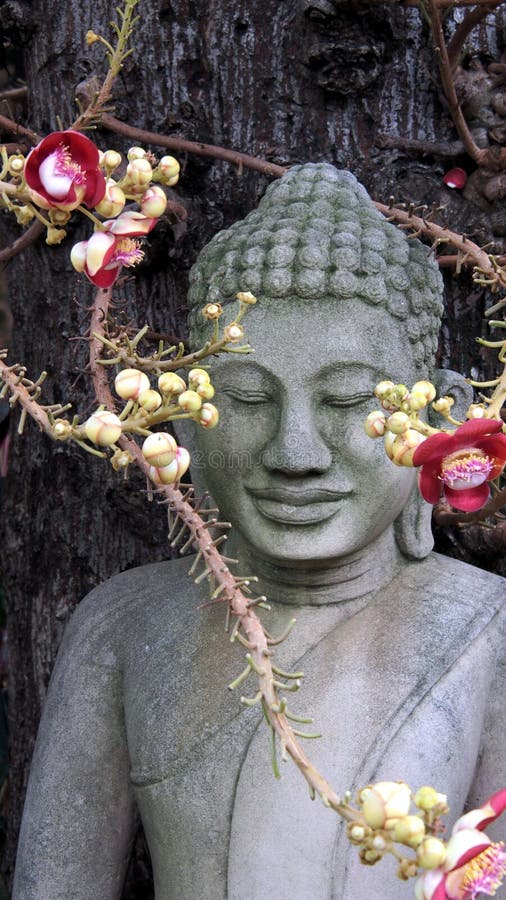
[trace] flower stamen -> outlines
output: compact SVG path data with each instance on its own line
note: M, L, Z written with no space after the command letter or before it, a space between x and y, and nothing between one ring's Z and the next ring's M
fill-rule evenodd
M53 156L54 160L54 174L70 178L72 182L78 185L82 185L86 183L86 174L77 162L73 160L68 147L61 143L55 151Z
M129 238L124 238L117 241L114 251L113 259L114 265L120 265L129 267L137 265L144 258L144 253L140 248L140 241Z
M493 462L484 452L478 449L471 448L457 451L442 459L440 480L452 490L466 490L480 485L487 481L493 468Z
M504 852L504 843L493 843L468 863L462 885L464 892L463 896L473 900L482 892L492 897L501 885L506 873L506 852Z

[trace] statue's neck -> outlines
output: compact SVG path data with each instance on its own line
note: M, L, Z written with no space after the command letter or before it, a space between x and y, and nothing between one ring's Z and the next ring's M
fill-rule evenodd
M263 594L279 602L305 606L318 606L340 603L376 593L390 583L402 564L402 558L394 538L393 529L389 528L368 546L346 557L337 559L312 561L306 565L266 559L243 541L238 533L232 535L227 551L240 560L236 571L258 577L255 593Z

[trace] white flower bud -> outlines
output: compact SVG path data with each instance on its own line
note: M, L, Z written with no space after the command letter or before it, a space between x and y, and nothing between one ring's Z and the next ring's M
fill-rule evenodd
M223 337L224 335L225 340L231 343L236 343L240 341L244 336L244 332L243 327L233 322L225 327Z
M210 378L209 373L205 370L201 368L197 368L190 370L188 378L189 383L192 387L195 385L199 386L200 385L207 384L210 382Z
M107 410L98 410L85 422L84 427L86 437L92 442L101 446L110 446L116 443L122 432L122 424L117 415Z
M159 390L165 395L178 395L186 390L187 386L184 380L174 372L167 372L159 375L158 384Z
M195 391L187 390L179 395L178 400L178 404L184 411L193 413L199 411L202 406L202 399Z
M182 447L178 447L176 451L176 460L178 465L177 476L177 480L180 480L185 473L188 469L190 464L191 459L190 454L186 448Z
M138 401L141 407L148 412L155 412L162 404L162 398L158 392L152 389L148 389L139 393Z
M376 438L384 435L385 433L386 418L383 412L379 410L375 410L368 415L364 424L364 429L367 435L372 438Z
M122 158L120 153L114 150L108 150L103 153L100 165L106 168L111 174L121 163Z
M178 480L178 463L177 459L174 459L169 465L162 467L158 467L150 466L149 473L151 480L160 485L165 485L172 484Z
M208 429L214 428L217 424L219 420L219 414L217 408L213 405L209 403L204 403L200 411L200 415L198 421L201 426Z
M123 191L113 179L108 179L106 186L106 191L104 197L95 208L98 213L105 218L116 218L122 212L126 202L126 198Z
M126 171L126 179L131 185L143 187L149 185L152 178L153 173L151 165L147 159L141 158L136 158L128 164Z
M167 204L167 198L162 188L156 185L153 185L146 191L140 203L142 213L146 216L154 218L158 218L164 214Z
M251 305L255 304L257 302L257 298L249 291L245 292L241 292L237 293L236 298L239 302Z
M428 870L436 868L444 863L446 856L446 849L444 843L436 837L429 836L423 840L417 850L417 860L420 867Z
M169 434L165 432L158 432L149 435L145 440L142 446L142 453L147 462L154 467L165 467L172 463L176 455L177 447L175 439Z
M130 148L127 154L127 157L130 162L139 159L144 159L147 154L145 150L140 147L135 146Z
M115 389L118 396L125 400L137 400L141 393L149 389L150 385L149 379L147 375L139 370L135 369L127 368L118 373L115 379Z
M405 433L409 429L410 421L409 416L402 412L395 412L386 420L386 427L388 431L398 435Z

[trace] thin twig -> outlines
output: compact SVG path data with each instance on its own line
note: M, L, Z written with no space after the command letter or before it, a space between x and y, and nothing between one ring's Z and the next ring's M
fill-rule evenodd
M209 144L191 141L175 136L168 136L144 130L127 124L105 112L101 117L101 124L104 128L127 137L138 142L147 143L177 151L186 152L199 156L210 157L226 161L240 168L244 167L258 171L268 176L279 177L286 173L287 168L269 162L240 152Z
M31 144L36 144L41 140L37 133L30 130L11 119L3 115L0 115L0 129L2 129L17 136L24 136L29 140Z
M38 221L34 221L25 232L10 245L0 251L0 264L5 263L23 251L37 240L44 232L46 228Z

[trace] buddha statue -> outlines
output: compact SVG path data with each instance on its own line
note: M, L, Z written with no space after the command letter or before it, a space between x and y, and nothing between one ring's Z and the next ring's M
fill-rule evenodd
M375 384L383 377L408 383L431 377L441 310L441 279L427 249L385 221L352 175L323 163L296 166L268 189L257 210L215 237L203 251L191 273L190 331L200 339L208 326L200 311L206 302L226 299L250 289L259 299L246 318L247 337L256 352L251 355L226 354L210 361L221 419L217 429L182 436L192 443L195 484L208 490L233 528L229 553L239 559L236 572L259 577L258 592L267 594L273 609L260 613L270 633L278 634L294 616L297 626L277 650L278 665L305 670L302 688L291 703L295 713L311 714L323 737L311 743L310 757L340 794L380 780L404 779L415 789L428 783L447 794L453 819L505 783L504 708L499 661L504 580L431 552L430 507L419 498L413 469L395 467L363 428ZM54 671L33 762L20 841L13 900L116 900L120 898L137 816L142 820L152 860L156 900L365 900L403 900L413 889L396 878L393 858L375 868L362 866L338 816L310 799L301 775L290 761L275 781L270 765L270 737L258 708L245 708L226 688L244 666L241 647L232 646L224 630L224 608L187 575L192 559L182 558L123 572L99 587L74 611ZM444 392L463 389L448 372L440 377Z

